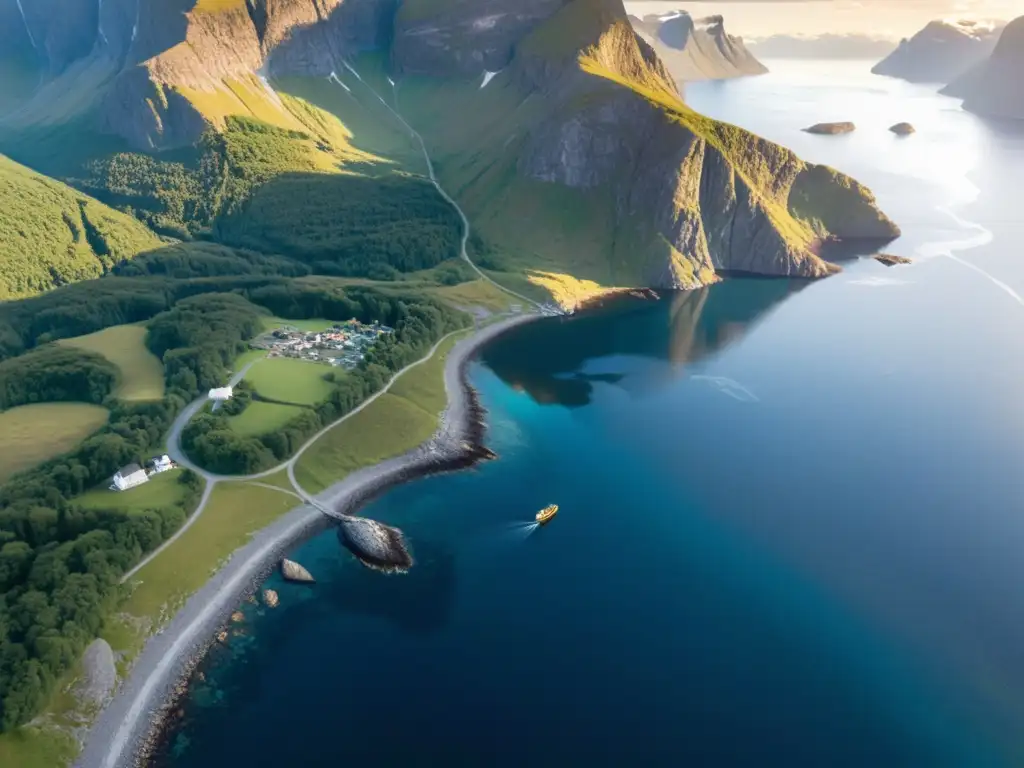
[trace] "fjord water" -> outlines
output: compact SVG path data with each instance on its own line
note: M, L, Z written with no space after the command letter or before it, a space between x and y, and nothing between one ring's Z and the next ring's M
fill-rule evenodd
M246 606L245 632L207 658L155 763L190 768L236 765L441 764L515 765L590 762L654 765L1016 765L1024 759L1024 404L1022 219L1017 186L1024 177L1024 130L984 123L931 89L870 76L867 63L769 62L773 75L690 87L686 99L702 111L749 128L868 182L906 234L887 250L916 259L914 266L889 269L864 258L822 282L740 279L655 302L627 302L581 316L526 325L487 348L470 373L489 411L490 443L502 458L460 475L429 478L389 492L363 512L405 529L419 562L409 575L385 577L357 566L327 532L293 554L319 579L312 589L270 581L282 598L275 611ZM854 120L859 130L844 137L811 136L798 129L824 120ZM557 519L539 531L522 525L549 501L562 505ZM917 135L900 140L885 129L901 119L915 123Z

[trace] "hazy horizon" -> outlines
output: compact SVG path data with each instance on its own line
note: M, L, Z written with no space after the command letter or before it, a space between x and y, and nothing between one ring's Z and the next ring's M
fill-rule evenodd
M775 34L821 35L826 33L845 34L859 34L895 40L912 35L931 20L944 18L989 19L1009 20L1024 13L1024 5L1018 0L791 0L780 2L769 0L714 0L703 2L687 2L680 0L640 0L633 2L627 0L624 5L631 14L642 15L680 9L689 11L696 16L723 14L728 32L748 37L762 37Z

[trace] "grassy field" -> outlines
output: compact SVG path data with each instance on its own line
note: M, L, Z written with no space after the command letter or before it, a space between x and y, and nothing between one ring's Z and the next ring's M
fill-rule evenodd
M146 328L140 325L122 325L111 327L96 333L64 340L58 343L101 354L117 366L121 372L118 386L114 394L119 399L130 401L158 400L163 397L165 386L163 364L145 345Z
M289 421L302 412L303 408L299 406L255 401L251 403L241 414L229 418L230 427L236 433L243 436L256 436L277 430L282 427Z
M391 390L362 411L327 432L302 455L295 468L296 479L306 492L318 493L357 469L371 465L414 448L429 438L437 428L438 418L447 401L443 381L444 365L448 354L460 337L454 337L444 343L429 361L412 369L397 380Z
M304 405L313 405L322 401L330 395L333 386L322 378L333 369L328 366L296 359L274 358L258 362L250 369L245 378L262 397L283 402Z
M235 373L239 371L251 362L254 362L266 356L266 350L254 349L250 349L237 357L234 361L232 369Z
M123 491L112 491L106 486L89 491L74 499L75 503L90 509L114 509L129 513L181 504L188 490L179 481L181 470L175 469L154 476L145 484Z
M296 506L296 500L289 495L243 483L222 483L217 486L202 517L172 545L137 574L132 581L139 584L120 609L129 615L152 620L158 624L170 617L182 606L188 597L202 586L234 550L244 545L254 533L265 527Z
M105 424L108 418L108 410L97 406L75 403L49 403L17 407L0 413L0 481L49 459L69 451Z
M521 300L515 298L483 279L472 281L451 286L445 286L428 289L437 298L459 308L468 309L475 307L480 307L492 312L500 312L507 311L513 303L524 304Z
M301 320L292 320L273 317L263 319L264 331L271 331L285 327L289 327L306 332L317 332L326 330L333 326L335 321L320 318ZM368 281L356 280L354 282L362 283Z

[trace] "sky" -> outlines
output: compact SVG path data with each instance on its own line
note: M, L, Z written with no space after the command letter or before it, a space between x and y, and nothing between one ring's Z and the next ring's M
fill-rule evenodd
M1008 20L1024 14L1024 0L791 0L784 2L769 0L716 0L709 2L687 2L683 0L625 0L627 11L634 14L661 13L677 9L689 10L695 17L722 13L728 33L754 38L780 33L814 35L826 33L857 33L897 40L912 35L931 20L944 18L999 19Z

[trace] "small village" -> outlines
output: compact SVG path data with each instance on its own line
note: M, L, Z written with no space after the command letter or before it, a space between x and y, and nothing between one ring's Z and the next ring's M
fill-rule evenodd
M252 341L251 346L256 349L266 349L269 357L284 357L331 365L349 370L354 369L364 358L368 350L383 336L394 332L391 327L375 323L369 325L354 319L334 325L322 332L307 332L285 325Z

